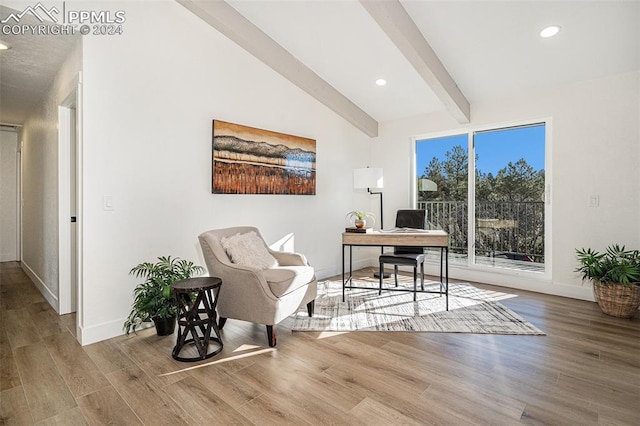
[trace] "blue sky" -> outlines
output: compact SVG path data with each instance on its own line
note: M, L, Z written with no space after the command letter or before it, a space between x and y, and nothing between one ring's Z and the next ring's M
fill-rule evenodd
M514 163L523 157L536 171L544 168L545 125L535 125L537 126L520 127L487 132L482 132L475 135L475 146L478 159L475 167L485 173L496 173L510 162ZM434 156L442 161L446 158L444 154L456 145L460 145L467 150L467 133L464 134L418 141L417 146L416 171L418 176L422 174L425 168Z

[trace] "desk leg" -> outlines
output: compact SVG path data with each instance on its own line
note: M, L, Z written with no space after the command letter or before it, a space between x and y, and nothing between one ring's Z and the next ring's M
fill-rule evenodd
M353 246L349 245L349 276L347 279L345 276L345 255L344 251L345 247L345 244L342 245L342 259L343 277L342 300L345 303L345 290L347 281L352 283L352 277L353 273L352 268L352 247Z
M443 255L444 249L442 246L440 249L441 253L440 254L440 276L439 274L440 282L440 295L442 295L443 285L444 284L443 277Z
M377 278L378 276L379 282L379 295L381 295L382 291L383 282L384 274L378 273ZM384 265L382 261L379 260L379 271L383 271L383 269ZM374 273L374 277L376 276Z
M449 287L449 279L448 281L449 276L449 272L448 257L449 251L448 247L449 246L445 247L445 267L446 293L446 308L447 312L449 307L448 303Z
M349 248L350 252L349 253L349 279L352 280L352 273L353 275L352 268L352 247L350 244Z
M345 278L345 246L343 243L342 248L342 296L342 300L344 303L345 299L345 287L346 283Z

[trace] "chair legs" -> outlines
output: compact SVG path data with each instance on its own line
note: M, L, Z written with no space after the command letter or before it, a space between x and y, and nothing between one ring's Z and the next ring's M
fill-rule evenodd
M384 264L381 262L379 265L379 295L383 294L382 293L383 283L383 276ZM416 301L417 299L417 264L413 269L413 279L414 287L413 291L414 295L413 300ZM420 285L421 291L424 291L424 261L420 265ZM398 265L394 265L394 271L395 287L398 287Z
M218 327L221 331L227 320L227 318L225 317L219 317L218 326Z
M266 325L268 343L270 347L275 347L277 342L276 325ZM315 299L307 303L307 309L309 317L311 317L314 315L315 307ZM223 317L219 317L218 324L218 329L222 330L228 318Z
M266 325L268 344L271 347L275 347L277 342L276 325ZM228 319L224 317L220 317L218 323L218 329L221 330ZM310 317L313 312L313 307L310 308L310 304L312 306L314 305L313 301L308 303L306 308L311 309Z
M413 274L414 284L414 301L416 301L417 287L417 265L413 268L414 276ZM420 264L420 277L421 291L424 291L424 262Z
M415 303L417 296L417 268L415 265L413 268L413 281L414 287L413 296L413 300Z
M383 294L382 293L383 278L383 269L384 265L381 261L379 264L379 295Z
M266 325L268 341L269 346L271 347L275 347L277 342L276 330L276 326L274 325Z

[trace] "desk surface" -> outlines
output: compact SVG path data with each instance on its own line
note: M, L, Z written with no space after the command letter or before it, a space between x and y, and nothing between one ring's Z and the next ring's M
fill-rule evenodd
M445 231L437 230L429 230L422 232L385 232L375 231L367 233L358 233L346 232L342 233L342 244L345 245L398 246L414 246L437 247L448 247L448 235Z

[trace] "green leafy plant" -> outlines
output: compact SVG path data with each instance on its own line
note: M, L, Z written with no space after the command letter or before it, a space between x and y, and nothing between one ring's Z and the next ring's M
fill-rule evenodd
M617 283L629 285L640 285L640 250L626 250L625 245L621 246L616 244L611 244L603 254L589 248L585 249L576 249L578 259L580 266L574 271L581 273L583 280L591 279L595 284L602 283Z
M375 222L375 216L374 214L370 212L358 211L352 211L348 213L347 212L346 219L351 220L358 220L358 221L370 219L374 222Z
M134 299L132 308L124 324L126 335L133 331L144 322L148 322L156 318L169 318L176 315L176 305L172 293L171 284L179 280L191 278L195 274L204 273L204 268L196 265L193 262L169 256L158 257L158 262L154 263L146 262L140 264L131 269L130 274L146 280L134 288Z

